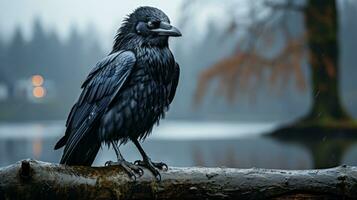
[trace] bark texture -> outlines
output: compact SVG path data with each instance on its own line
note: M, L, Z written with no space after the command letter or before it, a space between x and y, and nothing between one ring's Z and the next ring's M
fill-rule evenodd
M337 2L336 0L309 0L304 13L308 38L309 56L309 60L311 67L312 94L313 102L311 111L306 118L306 121L340 120L347 120L351 119L349 115L345 110L341 103L339 88L339 81L340 77L339 70L339 36L338 31L339 27L338 23Z
M162 172L162 182L157 182L149 171L145 170L145 175L133 182L120 167L69 167L32 160L24 160L14 164L0 169L0 199L128 199L291 199L357 199L357 167L343 166L329 169L317 170L283 170L263 169L201 168L197 167L191 168L171 168L166 172Z

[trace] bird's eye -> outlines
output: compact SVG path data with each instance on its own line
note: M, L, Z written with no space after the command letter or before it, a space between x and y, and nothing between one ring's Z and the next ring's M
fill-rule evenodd
M148 24L148 28L152 29L157 28L160 26L160 21L150 21L146 24Z

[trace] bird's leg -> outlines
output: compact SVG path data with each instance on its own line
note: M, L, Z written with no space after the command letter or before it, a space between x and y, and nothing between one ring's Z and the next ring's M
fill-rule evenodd
M117 157L117 162L109 161L108 161L104 164L107 166L122 166L128 174L132 179L136 180L136 178L135 174L138 174L139 176L139 177L143 175L143 170L138 166L125 160L120 152L117 142L111 142Z
M134 162L134 164L145 167L150 171L151 171L158 181L162 180L161 179L161 176L158 170L156 169L164 170L168 170L168 166L165 163L161 162L155 163L157 162L152 162L143 149L137 139L132 139L133 142L139 151L143 158L143 160L138 160Z

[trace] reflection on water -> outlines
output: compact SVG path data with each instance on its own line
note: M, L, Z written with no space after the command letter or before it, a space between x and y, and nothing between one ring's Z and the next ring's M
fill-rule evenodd
M328 138L293 141L278 140L262 136L262 133L270 131L277 127L277 123L238 123L163 121L160 127L154 129L153 135L142 144L153 160L163 161L172 166L222 166L248 168L252 167L294 169L322 168L334 166L343 163L357 166L357 148L356 141L351 139L328 139ZM50 162L58 162L62 152L53 150L54 143L61 137L64 130L63 126L64 122L18 124L0 124L0 166L4 166L25 158L32 158ZM95 161L94 165L103 165L105 161L115 159L114 151L103 146ZM123 153L129 161L139 160L140 156L133 144L129 143L121 148Z
M331 136L329 137L327 133L326 135L323 135L306 138L307 137L295 138L278 138L282 142L288 144L301 146L308 151L312 158L312 163L314 168L325 168L332 167L343 164L356 165L357 161L356 157L357 153L356 149L357 145L357 136L350 136L347 138L340 137L337 135Z

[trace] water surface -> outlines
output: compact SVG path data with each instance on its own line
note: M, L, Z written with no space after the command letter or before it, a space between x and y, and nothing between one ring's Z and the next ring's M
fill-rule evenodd
M269 137L264 137L264 133L268 133L278 127L280 123L259 123L209 122L172 121L168 120L163 120L159 127L154 128L152 135L142 144L144 148L153 160L163 161L172 166L222 166L248 168L253 167L270 168L293 169L305 169L314 168L317 162L326 162L326 166L335 165L342 163L353 165L357 165L357 145L354 143L346 145L342 144L344 148L343 152L338 154L334 154L335 150L329 153L326 158L322 155L316 155L316 148L313 150L308 146L301 143L288 143L276 140ZM61 156L62 150L54 151L53 147L57 140L63 135L64 129L64 121L51 121L53 122L31 123L10 123L0 124L0 166L8 165L22 159L28 158L32 158L50 162L58 162ZM115 155L113 150L103 146L96 159L94 165L102 165L108 160L115 160ZM133 144L129 143L121 148L122 152L126 159L133 161L141 158ZM330 141L316 141L317 147L324 146L324 151L329 152L325 147L337 147ZM316 156L321 159L316 160Z

